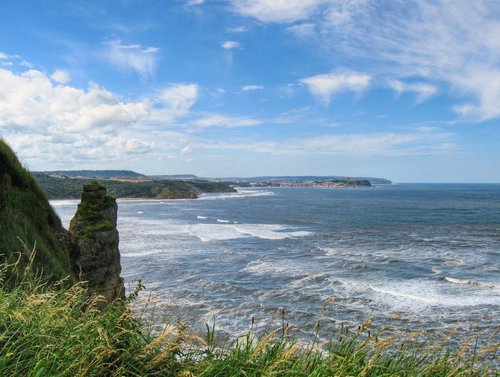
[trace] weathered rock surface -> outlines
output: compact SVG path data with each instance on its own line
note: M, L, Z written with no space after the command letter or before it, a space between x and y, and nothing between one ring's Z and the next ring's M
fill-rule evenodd
M115 199L106 195L106 189L98 184L89 184L84 186L80 204L74 217L71 221L69 230L71 242L69 249L71 266L77 279L85 283L90 295L103 297L107 302L125 298L125 292L123 280L120 276L121 270L119 247L119 235L116 227L117 219L117 204Z

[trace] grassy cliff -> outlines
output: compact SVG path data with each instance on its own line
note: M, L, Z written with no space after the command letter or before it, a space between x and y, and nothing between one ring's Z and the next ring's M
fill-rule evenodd
M29 258L26 251L36 246L37 251L34 266L45 275L53 279L59 279L71 275L69 257L63 246L65 233L60 220L50 205L45 194L28 171L23 167L10 147L0 138L0 261L12 264L18 260L21 266L27 264Z
M215 182L200 180L183 180L163 179L139 181L118 181L117 180L101 180L108 190L108 194L116 198L134 198L169 199L196 199L198 195L203 193L236 192L236 190L226 184ZM50 199L75 199L80 197L81 189L84 184L88 183L88 179L65 177L57 177L42 173L34 173L34 177Z
M264 333L258 333L251 326L246 335L230 340L219 341L213 327L208 326L206 335L193 332L179 320L170 320L165 315L165 306L157 306L147 294L146 301L133 308L138 291L131 294L127 301L111 304L102 309L98 298L91 298L81 284L61 284L54 280L69 275L69 258L57 237L64 233L60 221L49 204L45 195L6 143L0 141L0 376L25 376L97 376L205 376L286 376L290 377L309 376L433 376L498 376L498 351L497 332L491 328L491 334L473 332L463 340L450 342L449 335L421 340L418 334L406 338L384 333L370 333L366 323L350 334L340 328L327 343L319 344L314 334L308 343L300 343L289 334L291 328L286 324L283 313L283 326ZM95 216L90 209L83 216ZM318 318L316 329L322 323Z
M5 377L76 376L123 376L236 377L240 376L327 377L379 376L410 377L414 376L431 377L491 377L499 375L494 363L498 353L498 346L483 338L478 342L479 334L473 334L462 342L460 348L448 348L449 339L445 337L415 341L420 335L405 339L381 333L370 333L366 324L351 334L339 330L327 344L319 344L313 335L309 342L300 343L289 335L290 328L286 325L269 332L260 334L250 328L246 334L231 341L219 341L213 327L209 326L205 335L192 332L183 323L164 318L165 307L156 306L149 298L149 308L143 303L136 307L121 305L109 305L101 311L95 299L90 299L81 286L48 285L29 274L25 274L15 289L5 290L0 283L0 374ZM153 319L150 313L157 313ZM3 271L0 265L0 278Z

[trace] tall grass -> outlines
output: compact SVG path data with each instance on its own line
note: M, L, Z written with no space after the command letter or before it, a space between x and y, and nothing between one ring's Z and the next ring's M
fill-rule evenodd
M30 253L28 268L23 269L15 286L9 290L7 270L5 266L0 267L0 376L236 376L457 376L496 376L495 359L498 364L498 344L494 344L495 333L480 343L476 343L477 333L464 341L462 347L452 349L446 348L447 338L426 342L409 341L403 344L397 338L370 334L367 323L350 335L343 332L321 348L314 339L304 345L289 335L289 328L283 321L283 326L261 335L251 327L246 335L220 344L214 327L208 327L205 336L200 336L178 322L159 324L146 319L145 311L131 310L132 301L137 297L137 291L133 292L127 301L110 305L100 311L97 298L90 298L80 284L48 283L33 270L34 253Z
M17 253L23 247L20 239L30 245L36 244L38 249L36 256L36 267L45 271L46 276L51 276L54 281L72 274L68 254L64 249L62 242L64 234L60 219L50 205L44 192L38 185L32 175L22 165L6 142L0 139L0 180L4 174L9 176L11 181L11 187L2 189L0 186L0 262L11 264L24 254ZM21 258L21 265L27 264L27 260Z

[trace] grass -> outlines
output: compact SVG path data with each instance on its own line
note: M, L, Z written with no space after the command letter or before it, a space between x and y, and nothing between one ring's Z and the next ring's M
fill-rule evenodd
M457 376L498 376L493 363L498 361L498 344L492 343L496 333L478 343L478 334L473 334L458 348L447 348L448 338L424 341L409 341L402 344L397 338L371 334L366 323L353 334L340 333L321 348L314 339L304 345L290 335L289 327L285 325L272 331L262 334L251 328L246 335L220 344L214 327L207 326L206 334L200 336L179 321L161 322L152 312L161 313L162 307L135 306L134 301L138 295L138 290L134 291L126 302L112 304L100 311L97 298L90 298L79 284L69 285L62 282L48 283L32 269L35 252L31 252L27 268L23 269L16 285L12 288L6 266L0 267L0 376L221 376Z
M10 177L11 185L8 189L0 189L0 262L11 264L21 256L21 265L27 264L27 259L17 251L23 248L21 239L29 245L37 244L36 266L44 271L56 280L60 279L71 274L68 255L63 249L61 241L57 237L64 238L64 232L60 220L50 205L45 194L28 171L24 168L8 145L0 138L0 180L5 173Z
M0 377L54 376L59 377L90 376L102 377L125 376L143 377L150 376L256 376L347 376L498 376L498 336L495 328L489 335L472 331L469 337L459 340L460 347L452 346L448 335L440 338L399 338L381 333L371 335L366 323L354 333L339 332L326 344L319 346L315 335L305 344L292 336L283 314L281 327L261 333L252 327L243 336L229 341L219 341L214 327L207 326L206 334L196 333L179 320L164 321L164 309L151 300L144 306L137 300L140 287L124 302L117 302L103 308L98 298L90 298L82 285L64 277L69 275L69 260L56 236L63 231L60 221L31 175L22 166L6 143L0 140L0 174L7 173L12 181L9 188L0 190ZM79 220L92 231L109 229L110 223L101 217L102 207L84 203L79 206ZM25 248L25 244L37 246L32 249ZM112 198L104 206L113 206Z
M81 201L79 204L73 221L77 224L80 236L89 237L98 232L107 231L114 229L114 226L110 220L105 218L104 217L102 212L112 207L116 201L113 197L106 196L103 204ZM92 181L91 183L103 187L96 181Z

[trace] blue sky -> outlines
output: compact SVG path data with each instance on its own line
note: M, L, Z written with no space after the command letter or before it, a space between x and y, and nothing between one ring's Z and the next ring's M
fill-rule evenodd
M332 175L384 177L399 182L500 182L500 2L464 1L287 0L55 1L4 0L0 4L0 135L15 148L23 162L32 170L78 169L130 169L149 174L191 173L207 177L273 175Z

